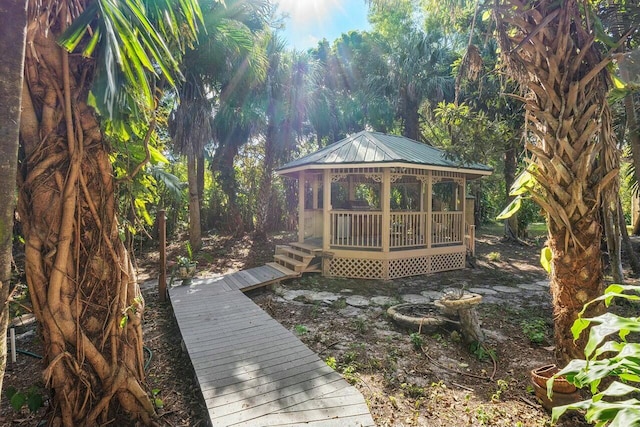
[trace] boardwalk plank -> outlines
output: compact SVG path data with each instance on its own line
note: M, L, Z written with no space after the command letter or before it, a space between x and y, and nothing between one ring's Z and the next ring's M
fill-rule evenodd
M245 283L244 282L240 282L236 277L235 273L234 273L227 276L230 282L232 282L233 285L235 289L240 289L245 286Z
M239 282L242 283L242 287L251 286L254 282L250 282L248 278L244 273L242 270L233 273L233 277ZM243 288L238 288L241 289Z
M246 373L255 372L258 377L260 374L260 370L266 367L276 365L282 365L282 369L288 369L295 366L299 366L299 360L311 354L301 349L294 348L283 351L262 354L254 358L247 358L225 363L220 363L216 361L209 361L206 359L195 360L193 363L196 373L201 372L205 375L209 375L216 378L224 378L230 375L237 375L241 373Z
M283 371L279 365L269 368L260 369L262 376L256 377L249 375L238 377L229 377L223 381L219 380L212 382L201 384L202 391L205 398L210 397L214 397L218 398L227 394L241 392L244 390L249 390L272 383L276 383L284 379L316 370L325 372L326 368L331 369L323 362L308 356L307 358L297 359L301 362L298 366Z
M191 285L171 288L169 292L177 321L210 415L213 426L274 426L278 425L347 426L374 426L373 422L361 394L324 363L292 333L274 320L240 291L260 286L289 276L276 268L264 266L215 278L194 280Z
M242 399L230 402L223 405L219 405L214 401L215 406L207 405L210 412L214 412L220 415L223 414L232 416L228 421L229 424L239 421L233 421L235 414L246 412L249 417L252 412L255 418L261 417L265 415L273 412L274 407L283 407L290 406L293 402L304 401L315 398L317 394L324 394L324 390L337 389L345 386L340 376L328 375L308 379L302 378L294 378L295 383L286 385L282 388L271 388L266 391L252 395L246 396Z
M257 419L273 412L316 397L323 394L350 386L342 378L338 378L330 382L318 385L313 380L299 387L280 390L275 394L278 396L268 396L274 400L269 400L256 406L251 406L251 404L246 404L234 412L229 412L230 408L237 409L236 405L229 405L224 407L209 409L209 413L214 415L216 424L223 426L229 426L243 422L253 421L254 425L261 425Z
M260 284L260 281L252 275L249 271L250 270L241 270L236 273L237 275L245 280L247 284L247 286L254 286Z
M363 404L362 406L343 406L335 408L325 408L285 413L289 421L287 424L282 424L283 417L281 413L269 414L259 418L259 424L262 427L289 425L294 425L298 426L302 424L306 426L312 423L319 423L317 425L336 426L355 425L364 426L373 424L366 424L366 417L369 413L367 406ZM347 424L343 418L352 418L353 424Z

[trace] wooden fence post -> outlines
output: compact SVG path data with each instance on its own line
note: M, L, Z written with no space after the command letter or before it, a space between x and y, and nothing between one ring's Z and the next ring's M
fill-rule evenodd
M159 292L159 299L161 303L166 301L167 288L166 279L166 221L165 210L158 210L158 217L159 249L160 254L159 259L159 268L160 270L158 282L159 286L158 290Z

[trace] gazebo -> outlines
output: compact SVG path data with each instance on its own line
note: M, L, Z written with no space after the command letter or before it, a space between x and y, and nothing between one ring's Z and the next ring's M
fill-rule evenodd
M280 175L297 179L299 187L298 222L298 241L276 250L275 263L294 271L306 271L313 260L324 276L353 278L390 279L464 268L466 253L474 251L475 242L472 208L466 198L466 182L492 173L492 168L481 164L462 165L446 156L444 152L436 148L404 137L366 131L362 131L283 166L276 171Z

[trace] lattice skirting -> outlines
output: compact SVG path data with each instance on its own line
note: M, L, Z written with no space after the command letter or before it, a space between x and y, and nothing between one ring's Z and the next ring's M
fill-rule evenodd
M450 270L461 269L465 267L465 252L434 255L402 259L388 260L355 259L349 258L341 258L337 257L324 260L323 275L330 277L361 278L368 279L389 279L419 275L432 273Z
M379 260L342 258L324 259L325 267L324 275L332 277L358 278L373 279L385 278L384 271L384 263L387 261Z

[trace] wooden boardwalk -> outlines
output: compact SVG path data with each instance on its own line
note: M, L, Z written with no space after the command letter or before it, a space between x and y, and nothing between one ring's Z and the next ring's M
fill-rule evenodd
M273 319L242 292L287 277L287 273L268 265L215 278L193 280L192 285L172 287L169 292L176 319L210 415L213 426L345 426L375 426L361 394L303 344L296 336Z

